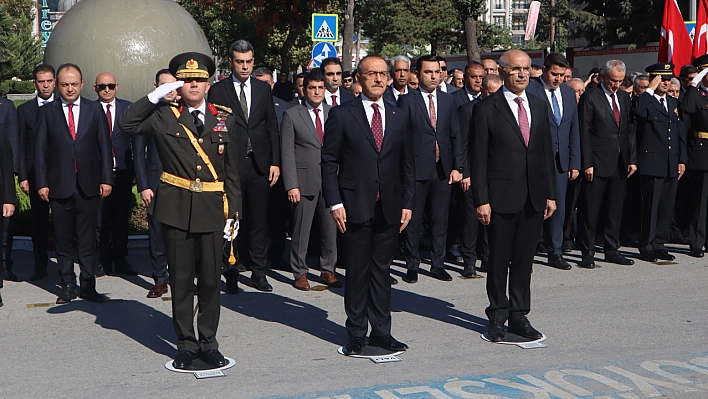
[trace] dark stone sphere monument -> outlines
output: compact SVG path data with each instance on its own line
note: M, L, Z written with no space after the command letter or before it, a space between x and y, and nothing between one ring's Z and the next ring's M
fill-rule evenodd
M93 86L97 75L102 72L112 72L119 83L118 97L133 101L152 91L156 72L167 67L171 58L180 53L194 50L211 56L211 51L203 31L192 17L180 6L171 0L82 0L70 9L57 24L47 44L43 61L57 68L68 61L81 67L85 83L82 95L91 99L97 99Z

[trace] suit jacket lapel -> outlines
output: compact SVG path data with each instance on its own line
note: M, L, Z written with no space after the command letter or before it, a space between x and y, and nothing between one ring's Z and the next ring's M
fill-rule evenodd
M652 106L662 113L664 115L668 115L668 113L667 109L662 106L659 100L654 97L652 103L651 101ZM666 103L667 101L666 97L665 100ZM667 107L668 107L668 103L667 103Z
M214 116L210 110L209 111L209 106L207 106L205 117L205 119L204 128L201 136L203 137L210 133L211 132L218 122L218 121L215 115Z
M370 143L375 151L379 152L378 151L376 144L374 140L372 131L370 126L368 120L361 98L357 97L356 99L352 101L351 111L355 119L360 126L362 132Z
M312 136L319 144L320 140L318 134L317 136L316 126L314 125L310 115L310 112L306 105L298 108L298 112L302 119L304 124L308 127L308 129L312 135Z
M49 104L44 105L47 106L52 106L53 111L58 121L61 121L60 125L63 126L63 129L70 139L71 138L73 141L68 125L67 117L64 115L63 108L63 104L60 99L56 99L56 100Z
M183 105L182 111L179 118L178 117L179 122L185 126L197 136L198 136L198 132L193 120L192 116L188 110L188 106L184 103ZM207 113L209 113L208 108L207 109Z
M389 138L388 141L386 138L393 134L394 128L397 124L395 123L394 119L397 115L392 106L385 106L386 124L384 127L384 139L382 145L381 154L388 151L393 144L386 145L389 142L393 142L393 139ZM373 138L373 132L372 134L372 140ZM388 128L391 127L391 129Z
M503 93L502 88L495 93L494 101L495 99L495 106L500 112L512 129L517 135L523 145L526 146L517 121Z
M418 103L425 118L430 127L432 128L432 123L428 112L429 106L424 100L420 90L415 90L412 95L413 95L415 101Z

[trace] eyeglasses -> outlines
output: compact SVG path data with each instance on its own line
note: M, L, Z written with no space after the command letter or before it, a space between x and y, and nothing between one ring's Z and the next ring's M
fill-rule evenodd
M325 76L329 76L329 77L337 75L335 76L341 76L342 74L341 70L340 72L327 72L326 71Z
M107 88L112 91L113 90L116 88L116 84L115 83L112 83L108 84L97 84L96 87L99 91L102 91L106 89Z
M442 66L440 67L442 71L446 71L448 70L447 66Z
M519 66L513 66L515 67L507 68L510 74L521 74L522 72L526 74L530 74L531 68L532 67L527 66L523 67Z
M374 78L376 77L384 79L384 78L388 78L389 75L387 71L367 71L369 72L364 72L361 74L367 76L370 78Z

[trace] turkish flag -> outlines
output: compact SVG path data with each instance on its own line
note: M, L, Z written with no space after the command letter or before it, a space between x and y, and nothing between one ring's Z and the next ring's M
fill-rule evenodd
M676 0L666 0L664 10L662 22L660 43L658 57L658 62L670 62L675 65L674 74L677 75L683 65L690 64L692 55L692 43Z
M698 11L696 19L696 25L694 38L693 42L692 61L699 57L708 53L708 0L699 0Z

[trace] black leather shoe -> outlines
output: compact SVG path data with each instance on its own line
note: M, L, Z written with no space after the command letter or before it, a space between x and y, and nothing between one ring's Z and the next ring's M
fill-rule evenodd
M488 334L487 338L492 342L502 342L505 338L505 332L503 323L498 323L494 322L490 324L487 335Z
M439 268L431 267L430 272L433 277L439 280L444 281L452 281L452 277L450 275L445 269L441 268Z
M483 272L484 273L488 272L488 263L483 261L479 267L475 269L479 272Z
M76 288L74 284L65 284L62 288L62 292L58 297L55 304L65 304L70 302L77 297L76 294Z
M508 331L517 335L530 339L539 339L543 338L543 334L542 334L531 326L526 316L519 316L510 318Z
M660 260L668 261L672 261L675 260L675 256L670 254L667 250L663 250L655 251L656 257Z
M260 291L269 292L273 291L273 287L268 283L266 278L264 275L263 277L257 278L251 277L250 284L251 287L255 288Z
M45 270L41 270L35 269L33 273L30 276L30 281L38 281L42 279L47 276L47 271Z
M704 253L702 250L698 249L691 249L689 253L689 256L697 258L701 258L704 257Z
M18 278L14 271L10 269L7 269L4 271L3 278L6 281L18 281Z
M102 264L99 264L96 268L94 274L95 277L97 278L102 277L106 275L106 273L104 269Z
M595 269L594 256L588 255L584 255L581 260L578 264L579 267L589 269Z
M391 285L396 285L398 284L398 280L394 277L393 276L389 276L390 281Z
M563 259L562 255L550 254L548 256L548 265L555 268L562 270L571 270L572 266L564 259Z
M102 295L100 294L94 289L88 288L86 289L82 288L80 293L79 298L87 300L93 302L103 302L107 299Z
M356 355L360 354L363 350L365 343L364 337L352 337L347 343L344 347L343 350L344 355Z
M613 263L621 265L633 265L634 261L633 260L628 258L621 254L617 253L618 254L607 256L606 254L605 258L605 262Z
M461 275L465 278L472 278L477 277L477 274L474 266L465 266Z
M402 280L408 283L417 283L418 281L418 271L416 270L408 270L405 277Z
M653 251L646 251L644 252L640 252L640 259L644 261L651 262L656 262L658 259L657 254Z
M199 356L200 359L209 365L215 367L222 367L226 365L226 361L223 355L217 350L207 350L205 351L200 351Z
M137 276L140 274L135 270L134 270L130 264L124 259L120 259L122 260L116 260L115 263L115 269L117 274L120 274L130 276Z
M174 358L173 365L176 369L187 369L191 367L193 360L197 359L197 354L194 352L183 350L184 351L179 351L178 356Z
M369 335L369 345L382 348L391 351L404 351L408 349L408 346L404 343L398 341L390 335L380 336Z

